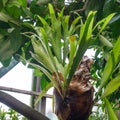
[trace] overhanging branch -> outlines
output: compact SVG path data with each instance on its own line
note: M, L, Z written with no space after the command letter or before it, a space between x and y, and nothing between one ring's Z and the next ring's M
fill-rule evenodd
M25 104L21 102L15 98L8 94L4 92L0 91L0 102L1 102L11 108L20 113L24 116L31 120L50 120L42 114L32 108Z

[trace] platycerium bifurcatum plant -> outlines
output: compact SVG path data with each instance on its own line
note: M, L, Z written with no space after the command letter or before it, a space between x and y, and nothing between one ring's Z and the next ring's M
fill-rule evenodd
M82 20L83 19L79 16L72 21L71 23L69 22L70 16L68 15L64 15L64 9L59 13L56 14L51 4L49 4L49 14L50 20L49 22L45 21L45 19L39 16L37 16L37 20L38 18L42 24L42 26L37 26L31 25L36 33L23 33L31 39L32 44L34 51L35 52L31 52L31 56L40 64L37 64L29 62L30 64L41 71L49 78L51 82L45 87L36 102L38 102L40 99L46 92L50 87L54 86L54 87L57 91L62 99L66 98L67 93L69 86L70 83L79 63L81 60L85 52L88 48L92 39L92 35L95 29L99 26L99 28L98 33L94 36L97 38L101 33L104 29L110 20L114 15L113 13L99 22L93 27L94 23L94 19L96 12L90 12L87 17L86 21L83 24ZM62 116L60 119L63 120Z

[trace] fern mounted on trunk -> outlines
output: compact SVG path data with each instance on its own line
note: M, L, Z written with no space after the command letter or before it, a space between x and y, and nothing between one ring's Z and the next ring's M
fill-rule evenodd
M55 112L60 120L87 120L91 112L93 104L93 94L94 90L92 85L91 82L90 69L93 62L94 61L90 60L87 56L84 56L84 54L89 47L93 39L98 37L104 29L114 14L112 14L102 20L95 25L94 23L94 19L96 12L90 12L84 22L80 16L76 14L77 16L71 23L69 15L64 15L64 9L60 12L56 14L53 8L53 7L50 3L49 6L49 15L48 20L46 20L39 16L37 16L37 20L39 20L41 24L41 26L33 25L29 25L33 28L34 32L28 33L23 33L31 39L32 44L34 51L30 52L33 59L37 61L37 64L30 62L28 63L42 72L48 77L50 81L47 85L43 90L38 99L36 102L37 103L40 99L47 91L49 88L54 87L55 108ZM98 29L98 33L97 33L93 35L94 30L95 30ZM99 30L98 28L99 25Z

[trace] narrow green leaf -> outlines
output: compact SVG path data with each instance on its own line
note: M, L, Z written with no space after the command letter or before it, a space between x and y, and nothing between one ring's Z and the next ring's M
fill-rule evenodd
M58 16L61 20L63 17L65 7L63 7L61 11L58 13Z
M52 5L53 4L48 4L50 16L53 29L54 28L56 28L57 23L58 19L56 19L56 17L54 9Z
M33 73L34 76L39 76L40 78L43 74L43 72L42 72L38 69L36 67Z
M105 18L104 24L102 26L99 32L100 34L102 32L107 25L111 19L115 14L116 13L113 13L111 14Z
M69 55L70 53L69 58L69 62L66 69L65 70L65 76L66 78L68 74L70 69L73 62L73 60L75 56L77 48L77 39L76 41L77 37L78 36L73 35L69 37L70 48L70 52Z
M58 85L57 82L49 72L44 68L43 67L33 63L28 62L29 64L36 68L40 70L50 79L53 84L54 86L55 84L56 89Z
M118 75L108 83L102 96L102 98L103 98L109 95L119 88L120 86L120 74Z
M59 61L60 63L61 50L60 52L61 48L61 44L60 43L61 39L61 35L60 33L61 31L55 29L59 28L58 29L62 26L56 26L52 28L50 28L54 25L49 26L48 24L42 17L38 16L38 17L41 21L43 25L43 27L36 27L35 29L38 35L37 39L38 37L39 41L40 39L41 45L39 45L39 47L41 46L45 54L48 54L46 55L47 57L45 58L49 58L47 60L50 65L50 62L48 61L51 61L51 63L54 68L54 72L58 70L58 68L55 62L53 53L54 51L55 55ZM41 51L39 49L39 52L36 54L40 54L42 53L38 53ZM57 31L55 35L54 32L56 31ZM51 44L52 46L52 51L51 48ZM56 22L57 24L57 21ZM40 55L39 56L40 58Z
M44 42L47 49L48 49L49 45L48 44L48 37L44 28L41 27L40 29L41 35L41 37Z
M10 7L11 7L15 6L20 7L20 1L19 0L15 1L17 0L8 0L7 6L8 5Z
M90 41L92 34L92 30L94 18L96 12L90 12L88 16L86 22L85 20L85 24L82 24L81 27L79 39L78 43L78 47L76 55L74 58L73 63L70 70L66 85L70 85L69 84L75 71L77 67L85 52L89 46Z
M25 7L27 6L27 0L18 0L20 4L21 5Z
M36 58L35 59L46 67L47 67L47 70L48 68L51 72L55 72L56 71L53 65L53 63L49 56L47 51L43 48L41 43L37 40L36 40L35 36L31 36L33 37L31 39L35 54L32 54L32 57Z
M110 24L114 23L120 19L120 14L117 15L116 15L110 20L109 24Z
M50 14L56 15L55 14L55 12L52 5L51 4L47 5L49 6L49 10Z
M50 83L40 92L40 94L35 102L35 106L40 100L46 93L53 85L54 84Z
M75 31L77 29L81 26L79 25L76 26L76 24L80 21L81 17L79 15L74 21L73 19L73 23L72 21L69 31L69 34L72 35Z
M38 42L38 45L43 49L44 52L48 53L48 43L46 38L47 36L46 36L46 33L44 33L44 31L43 31L44 29L42 30L42 27L35 27L35 31L36 31L37 35L34 35L30 37L33 38L31 39L32 40L32 39L36 39L36 42ZM35 37L37 37L35 38ZM37 38L37 39L36 38ZM35 42L35 41L34 41ZM46 43L47 42L47 43Z
M69 62L72 62L76 52L77 44L77 36L73 35L69 37L70 47L70 55Z
M103 19L98 22L95 26L93 30L93 32L96 28L97 27L100 25L101 27L98 33L98 35L102 32L110 21L113 17L115 14L116 13L113 13L109 15ZM101 26L101 24L102 24L102 25Z
M56 72L58 70L55 63L54 58L54 57L51 50L51 46L49 46L49 40L48 42L49 38L47 37L49 37L46 32L44 28L41 27L40 29L41 35L42 36L40 36L45 45L46 49L47 52L49 57L47 58L50 58L52 62L54 67L55 67L56 71L55 69Z
M69 33L68 31L69 27L69 20L70 16L65 16L64 20L62 21L63 33L64 38L68 37Z
M49 79L51 81L53 85L58 91L61 95L62 96L61 92L60 92L58 80L57 82L50 73L44 68L43 67L33 63L29 62L28 61L29 64L36 68L41 70ZM57 74L57 73L56 72L56 74Z
M83 23L81 26L80 35L79 43L84 40L85 41L87 42L90 38L92 34L93 29L92 31L93 24L94 18L94 17L96 13L97 12L90 12L88 15L87 19L84 25Z
M85 24L81 22L80 34L79 43L81 41L84 34Z
M49 34L49 38L53 48L53 50L55 54L55 55L60 63L62 63L61 47L61 22L59 16L57 19L55 13L55 12L52 5L50 4L47 6L49 7L49 11L51 20L51 37Z
M71 17L67 16L63 19L62 23L63 31L63 43L64 41L63 46L63 65L64 65L69 51L69 47L68 49L69 43L68 39L69 33L69 18Z
M49 26L47 22L46 23L45 19L40 16L37 16L40 21L41 21L44 26Z
M111 42L107 40L104 36L100 35L99 34L99 39L101 43L105 46L112 48L113 46Z
M114 114L114 109L113 111L112 107L107 98L104 98L104 101L107 109L109 120L118 120L118 119L115 113Z
M107 83L110 77L111 76L114 69L116 65L120 60L120 37L119 37L115 45L114 46L110 56L108 60L104 69L102 78L101 83L99 90L100 91Z
M97 22L98 23L94 26L93 31L99 26L104 23L105 19L105 18L101 20Z
M44 59L45 54L44 56L38 56L37 54L33 54L31 51L31 56L39 63L52 73L53 72L55 71L53 67L52 69L51 63L46 60L48 60L46 55L46 59L45 57Z
M96 11L94 12L91 11L89 14L85 24L84 35L82 39L86 39L87 42L91 37L92 33L93 26L94 18L94 17L96 13Z
M42 90L51 82L48 77L44 74L42 76L41 74L40 86L41 90Z
M64 78L64 68L62 64L58 62L57 58L55 56L53 59L55 65L57 69L58 72L59 70L60 74L61 72Z

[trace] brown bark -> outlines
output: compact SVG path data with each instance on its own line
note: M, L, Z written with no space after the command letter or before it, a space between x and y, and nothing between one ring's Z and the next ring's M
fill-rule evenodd
M92 65L90 58L89 60L87 56L85 56L80 63L71 81L65 97L63 100L56 89L54 89L55 99L56 104L55 107L55 112L59 118L61 120L87 120L89 116L91 113L92 108L93 104L93 92L94 90L92 84L91 86L90 77L90 71L91 63Z

